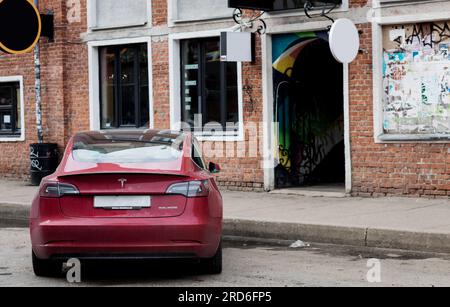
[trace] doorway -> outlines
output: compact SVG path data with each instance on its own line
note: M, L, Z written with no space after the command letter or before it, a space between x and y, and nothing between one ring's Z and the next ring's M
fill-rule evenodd
M320 32L276 35L273 39L273 67L275 104L274 109L274 117L278 123L275 136L278 144L275 155L278 163L275 169L275 185L277 189L297 187L312 187L316 189L333 190L345 190L345 165L344 120L343 65L337 62L332 55L328 43L328 34L324 31Z

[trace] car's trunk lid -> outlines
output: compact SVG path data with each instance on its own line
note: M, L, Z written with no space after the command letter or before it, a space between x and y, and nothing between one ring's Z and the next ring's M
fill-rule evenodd
M104 218L152 218L173 217L181 215L184 212L187 200L184 196L178 195L169 195L165 194L169 186L175 182L182 181L186 177L181 175L159 174L126 174L102 174L80 175L65 176L59 177L60 182L75 185L80 192L80 195L63 196L60 200L61 209L64 215L69 217ZM107 205L110 199L111 205Z

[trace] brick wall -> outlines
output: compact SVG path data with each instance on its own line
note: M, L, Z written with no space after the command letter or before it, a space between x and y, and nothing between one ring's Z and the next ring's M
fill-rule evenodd
M64 137L65 143L76 132L82 130L89 130L90 126L89 121L89 93L88 70L88 49L86 43L82 42L79 34L87 32L87 14L86 1L81 1L81 22L67 24L65 17L67 13L67 9L65 7L64 18L61 22L66 25L63 32L65 36L63 45L64 63L64 108L65 132Z
M170 129L170 117L169 88L169 61L168 40L166 36L164 37L153 38L152 49L153 56L152 60L153 74L153 94L154 116L155 128L160 129Z
M448 198L450 194L450 144L424 143L398 144L378 144L374 143L373 110L372 45L371 26L367 24L359 27L362 32L361 38L361 47L364 51L350 67L350 116L353 174L353 194L361 196L381 196L402 195L414 197L419 196Z
M167 24L168 7L167 2L168 4L168 0L152 0L152 22L154 26L163 26Z
M214 157L206 160L213 161L221 165L222 171L217 177L218 184L229 189L240 190L263 190L264 176L261 166L261 156L260 152L256 157L248 157L248 146L246 146L250 137L246 132L245 137L246 142L233 143L227 142L204 142L203 147L212 149L223 148L222 153L222 157L218 158ZM154 37L152 42L153 72L153 97L155 128L160 129L165 129L170 128L169 81L169 73L168 40L166 36L161 37ZM247 63L243 64L244 105L244 122L254 122L259 124L262 120L262 85L261 42L259 36L256 41L256 59L254 63ZM153 25L158 26L164 25L167 21L167 0L154 0L152 9L153 11ZM228 145L234 147L235 158L227 158L225 152ZM262 141L262 130L258 132L260 140ZM240 151L239 158L237 152L244 147L246 152Z
M55 42L48 42L45 38L41 39L42 83L42 110L45 142L57 142L62 150L68 139L75 132L89 129L89 96L87 46L81 41L80 34L87 32L86 1L81 1L81 22L68 24L66 17L67 12L66 1L41 1L40 8L42 12L51 11L55 14ZM27 178L29 165L28 150L29 145L37 141L35 125L34 74L33 54L20 56L11 56L3 55L0 59L0 75L24 75L26 110L26 142L0 143L0 149L4 154L0 155L0 177ZM152 38L153 99L155 127L161 129L170 128L168 36ZM221 184L239 189L263 189L263 174L259 157L229 159L225 158L210 159L222 165L223 170L218 179ZM257 43L257 61L252 64L244 64L243 83L245 88L244 99L244 120L260 123L262 116L261 63L260 46L260 39ZM152 0L152 22L154 26L165 26L167 22L167 0ZM245 145L243 141L241 144L233 144L236 152ZM218 143L205 145L215 147ZM249 139L248 133L244 139Z
M53 42L49 42L47 38L41 38L42 94L42 107L44 138L44 142L57 142L62 150L68 138L74 130L88 129L88 90L86 45L80 41L80 34L86 31L86 8L85 1L82 1L81 22L68 24L66 17L67 12L66 1L42 0L40 4L40 12L53 12L55 20L55 38ZM0 76L20 75L24 77L24 87L25 117L24 121L26 132L26 142L0 143L0 176L6 177L23 178L28 177L29 159L29 144L37 142L35 108L34 71L33 53L22 55L6 55L2 53L0 57Z
M367 5L368 3L371 4L371 0L349 0L349 6L352 8L363 7Z
M27 159L28 145L32 140L34 136L34 130L30 127L34 119L33 108L34 110L34 77L32 77L34 72L33 65L33 59L32 55L28 54L16 56L0 54L0 75L5 76L24 75L24 94L25 110L26 136L27 142L9 143L0 143L0 167L1 173L9 177L22 177L27 171L27 167L23 162Z
M372 55L371 28L370 23L358 26L362 32L361 39L363 52L350 67L350 118L353 189L354 194L364 196L399 195L442 197L450 197L450 171L447 166L450 162L450 145L422 143L408 144L375 144L373 136ZM81 41L80 34L86 32L86 0L81 1L81 22L68 24L66 17L67 12L66 1L41 0L41 12L53 11L55 15L55 42L48 42L46 38L41 39L42 61L42 103L45 142L57 142L63 148L68 139L74 132L89 129L89 102L87 45ZM30 144L36 142L34 92L34 70L33 55L29 54L16 56L0 54L0 76L22 75L24 79L26 142L0 143L0 177L27 178L29 165L28 148ZM264 176L261 164L261 149L256 157L246 158L239 149L243 143L216 143L206 142L204 146L214 148L222 145L224 154L227 146L233 147L237 158L210 158L209 160L221 164L223 171L218 177L218 183L231 189L248 190L262 190ZM170 128L169 92L169 61L167 36L152 37L153 95L155 128ZM257 38L255 63L243 63L244 109L244 122L261 122L263 113L261 40ZM163 27L167 24L167 0L152 0L152 22L154 26ZM354 8L366 6L368 0L350 0L350 6ZM248 142L251 137L246 132L245 138ZM262 142L262 131L258 131L259 136Z
M257 35L256 40L256 57L254 63L244 63L242 80L243 86L243 97L244 123L252 122L258 124L257 132L259 144L258 145L258 151L256 156L250 152L249 144L251 136L254 132L250 129L246 129L244 138L245 142L241 142L234 144L224 144L224 152L227 146L234 146L235 158L216 158L210 159L222 166L222 172L217 178L219 185L234 190L241 190L245 191L254 190L262 190L264 186L264 173L262 167L262 144L263 136L261 123L263 119L262 79L261 39ZM205 146L212 146L210 143Z

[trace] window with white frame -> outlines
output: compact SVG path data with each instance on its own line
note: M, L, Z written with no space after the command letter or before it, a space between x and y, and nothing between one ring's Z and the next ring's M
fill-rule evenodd
M105 29L125 27L144 26L150 22L150 0L91 0L89 8L90 12L90 28L94 30L101 29Z
M383 26L382 30L383 44L383 62L382 79L383 97L382 101L383 131L384 135L418 135L432 137L439 135L449 137L450 133L450 23L445 21Z
M239 130L239 112L238 69L237 63L225 62L220 62L220 40L217 36L212 38L187 39L180 41L181 61L181 119L183 123L188 124L191 129L200 130L205 130L224 131L237 134Z
M3 81L0 77L0 138L19 137L21 136L22 128L22 111L21 82L18 80L11 80Z
M100 105L101 129L128 128L147 128L150 126L149 119L150 109L149 95L148 54L147 44L131 44L129 45L124 45L104 46L99 48L100 94Z
M172 13L171 20L175 22L180 21L186 21L205 20L209 19L230 18L232 15L233 9L228 8L228 1L224 0L168 0L171 1Z

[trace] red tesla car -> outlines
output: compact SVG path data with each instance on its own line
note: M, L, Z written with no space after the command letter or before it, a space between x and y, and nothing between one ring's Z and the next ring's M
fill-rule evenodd
M33 201L30 218L33 265L35 274L39 276L52 276L61 272L61 262L70 258L87 259L128 259L191 258L199 260L206 273L219 274L222 269L222 251L221 242L223 211L222 198L212 174L220 171L219 166L213 163L206 167L201 155L198 141L190 134L162 131L137 131L86 132L77 134L69 141L63 159L56 172L42 181L38 194Z

